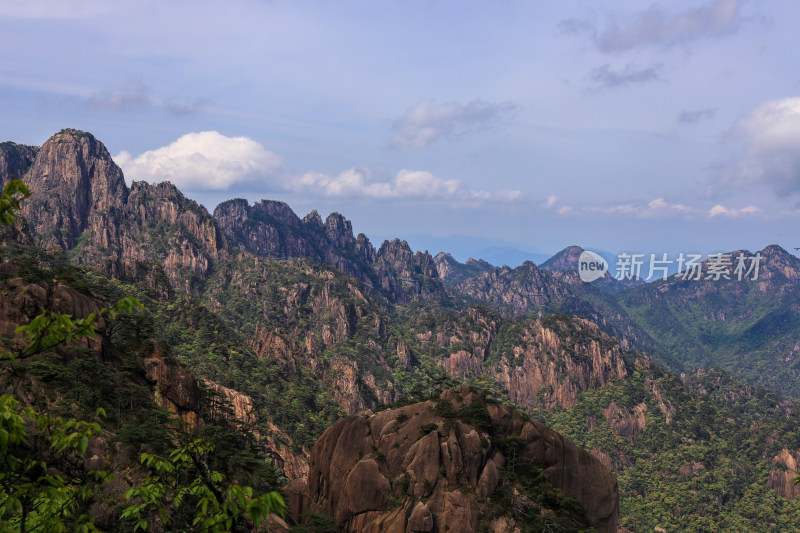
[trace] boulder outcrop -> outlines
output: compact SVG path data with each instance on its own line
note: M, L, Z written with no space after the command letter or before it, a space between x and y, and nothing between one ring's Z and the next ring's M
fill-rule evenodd
M473 390L465 388L460 391L446 391L437 399L373 413L369 411L342 419L326 431L313 448L307 486L294 482L289 496L291 509L312 511L333 516L340 531L355 532L474 532L484 525L491 531L520 531L516 526L522 520L554 520L557 524L565 511L557 505L544 506L530 486L518 483L518 473L527 467L526 474L540 471L542 487L551 486L581 503L583 518L572 515L573 525L591 526L600 531L616 532L618 509L618 490L615 478L596 458L538 422L529 420L509 407L484 400Z

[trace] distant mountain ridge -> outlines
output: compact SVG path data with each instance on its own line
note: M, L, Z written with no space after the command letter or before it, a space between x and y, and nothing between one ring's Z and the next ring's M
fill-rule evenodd
M441 252L434 257L434 261L440 278L449 286L455 285L462 281L493 269L493 265L483 260L477 260L470 258L464 263L459 262L450 254L445 252Z
M33 194L33 200L25 205L23 213L33 229L36 242L45 247L53 246L69 251L79 263L93 264L112 275L128 279L137 279L166 277L173 288L199 290L216 266L238 248L258 255L277 258L306 257L323 264L327 264L363 282L367 289L394 302L431 298L446 299L447 295L437 273L433 259L427 252L413 253L407 243L398 239L386 241L377 251L363 234L354 238L349 220L333 212L324 223L315 211L300 220L285 203L265 200L251 206L241 199L222 202L212 215L168 182L155 183L135 182L128 189L121 172L102 143L86 132L66 128L51 137L39 149L4 142L0 154L0 185L11 178L24 176ZM162 237L165 231L169 236L166 242Z
M395 303L422 298L446 298L444 287L438 278L433 259L427 251L413 253L407 242L397 239L385 241L377 251L363 233L354 238L351 222L338 213L331 213L324 222L315 209L301 220L284 202L264 200L251 205L244 199L234 199L221 203L214 211L214 216L229 242L234 246L261 256L278 258L307 257L317 262L329 265L363 282L368 291L383 295Z
M0 145L0 181L22 174L35 195L23 208L36 244L66 250L75 262L92 265L115 277L143 281L163 291L201 292L214 272L232 256L243 251L259 256L279 259L306 258L334 268L360 281L368 293L395 304L417 301L449 306L454 299L487 305L515 317L557 311L584 315L626 345L646 351L678 373L686 366L714 362L753 381L793 395L800 395L800 386L793 385L800 373L794 346L800 339L792 328L800 321L793 295L798 291L793 256L776 248L763 251L765 266L759 283L740 286L702 282L684 287L674 276L668 281L641 285L605 277L588 285L578 279L575 264L583 248L570 246L538 266L528 261L516 268L494 266L479 259L460 263L448 254L414 253L404 240L387 240L377 250L365 235L354 236L349 220L334 212L324 220L314 210L301 219L283 202L263 200L252 205L240 198L221 203L212 214L167 182L156 184L136 182L129 188L103 144L87 132L65 129L51 137L39 148L6 142ZM743 309L735 314L742 324L737 341L720 341L723 330L714 317L711 300L722 298L736 309L732 294L743 296L746 286L751 305L768 313L759 320L751 320ZM687 293L693 291L693 306L677 304ZM751 351L760 355L745 365L742 361ZM707 311L698 315L694 310L704 301ZM752 371L753 364L759 369L770 368L770 372ZM782 362L775 361L771 353L780 353ZM706 322L706 333L695 326ZM781 261L780 269L769 265Z
M579 246L568 246L540 265L539 269L547 271L574 272L578 272L579 261L581 254L586 250ZM614 294L631 287L639 285L645 282L643 279L617 279L610 274L615 265L609 264L608 269L602 277L591 282L592 285L606 292Z

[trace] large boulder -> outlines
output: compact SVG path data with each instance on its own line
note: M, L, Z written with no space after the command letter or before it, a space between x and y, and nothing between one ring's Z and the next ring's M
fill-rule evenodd
M565 531L579 531L590 526L600 531L617 532L618 492L616 479L600 461L552 430L505 405L488 401L469 388L459 391L446 391L437 399L373 413L369 411L340 420L324 433L312 450L307 486L296 480L289 495L291 509L332 515L340 531L453 532L475 532L484 525L491 531L519 531L519 524L529 520L557 523Z

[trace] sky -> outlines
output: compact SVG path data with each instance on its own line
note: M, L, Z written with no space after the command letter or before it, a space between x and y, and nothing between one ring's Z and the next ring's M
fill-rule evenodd
M228 198L285 200L301 216L312 210L342 213L376 242L395 235L434 253L454 244L460 257L505 249L547 255L573 244L608 252L707 252L761 248L774 242L793 252L800 241L800 3L772 0L528 2L511 0L370 2L366 1L170 0L125 2L85 0L3 0L0 9L0 139L38 146L65 126L89 131L104 143L128 180L169 181L210 210Z

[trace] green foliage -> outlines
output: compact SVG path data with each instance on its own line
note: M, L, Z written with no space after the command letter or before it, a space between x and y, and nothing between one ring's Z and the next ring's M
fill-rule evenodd
M785 446L796 449L791 436L800 425L800 415L765 391L746 389L720 371L711 371L686 379L687 384L705 392L694 394L679 380L654 367L636 369L629 378L601 389L582 393L572 410L536 411L535 416L583 448L597 450L609 456L619 484L620 494L620 525L635 531L652 531L655 527L678 531L795 531L800 521L800 501L781 499L767 484L770 470L778 468L769 461ZM615 435L603 412L613 400L618 407L628 410L642 403L647 407L646 426L630 441ZM671 408L670 423L661 409Z
M793 310L800 295L800 286L793 280L788 280L777 274L768 281L770 287L765 291L761 281L688 281L672 280L650 284L627 291L620 296L620 305L624 313L659 345L660 351L655 353L656 359L677 372L701 366L715 366L725 369L741 379L773 390L790 397L800 397L800 388L796 376L800 368L800 362L777 357L773 354L790 352L800 339L800 315ZM674 357L668 360L660 355L670 354Z
M419 432L421 437L426 435L429 433L438 429L438 424L434 422L430 423L428 423L421 426Z
M106 472L82 472L80 457L86 452L91 435L102 432L99 424L41 414L32 407L24 407L13 396L3 395L0 399L0 502L1 531L88 531L96 529L86 512L94 496L94 486L106 480ZM73 341L97 335L96 323L102 317L108 325L106 332L111 345L119 349L138 349L153 330L150 318L135 298L125 296L114 306L82 319L46 311L15 330L20 340L4 339L5 371L20 377L29 372L52 386L63 384L62 399L88 405L121 399L129 389L130 409L149 393L119 379L118 372L90 357L60 358L57 349L66 348L73 354L80 354ZM208 469L208 457L214 446L198 438L163 459L155 454L143 455L143 461L157 473L129 491L128 496L138 498L141 503L127 508L124 516L135 518L134 529L147 528L147 505L173 505L174 516L161 514L162 522L175 521L185 516L180 508L183 501L195 501L198 509L190 509L191 525L203 531L228 531L245 516L257 525L271 512L282 513L285 506L279 494L273 491L255 497L251 488L232 483L224 484L224 475ZM152 403L139 406L135 422L118 420L117 439L132 444L146 443L158 449L158 439L152 438L155 431L166 437L164 429L175 424L175 419L163 410L152 409ZM227 467L246 466L255 474L267 473L262 483L275 483L272 467L258 468L254 457L241 452L241 441L215 461ZM26 253L17 257L22 260L17 273L43 284L57 277L41 263L25 260L32 257ZM21 183L12 182L3 195L3 223L10 224L22 193L28 193ZM231 437L224 427L214 425L214 414L207 414L210 424L202 430L222 442ZM85 283L86 272L63 267L56 255L55 260L74 282ZM194 481L182 477L190 461L198 474ZM57 403L39 397L52 412L58 409ZM96 416L105 415L104 408L98 407ZM153 420L153 429L147 430L147 420ZM117 402L117 412L123 411Z
M127 491L126 498L135 501L123 511L122 518L131 522L135 531L148 529L147 515L155 512L168 530L218 532L232 531L247 519L251 520L256 528L272 513L283 515L285 511L285 504L279 493L274 491L255 496L252 488L227 482L222 474L209 468L209 457L214 451L213 445L200 439L195 439L179 449L173 451L166 458L153 454L142 453L141 461L152 473L138 486Z
M338 531L336 527L334 518L329 516L310 512L303 515L302 519L303 523L294 527L291 529L292 533L335 533Z
M31 407L23 407L13 396L1 395L0 400L0 497L0 531L33 531L40 528L46 531L87 531L94 530L93 522L86 513L87 505L93 494L93 486L107 479L107 473L90 471L83 475L77 470L65 473L53 469L85 455L91 435L100 431L99 423L53 417L39 413ZM98 411L100 417L104 412Z
M573 497L565 495L551 484L541 465L525 460L518 460L512 465L503 469L504 476L509 480L509 484L500 486L491 497L488 518L504 515L515 517L523 533L535 533L551 531L576 532L594 531L590 526L580 502ZM512 486L525 497L516 496L512 493Z
M92 313L84 319L73 319L70 315L58 314L48 311L34 317L28 324L18 327L14 332L22 335L24 342L24 346L19 352L17 358L26 358L44 352L52 350L59 346L68 346L73 340L85 337L96 337L95 324L99 317L105 316L112 320L120 313L125 313L143 306L133 297L124 297L113 308L102 308L98 315ZM9 352L9 356L14 359L13 353Z
M22 180L18 179L11 179L5 186L0 196L0 224L8 226L13 225L15 220L15 214L20 208L20 201L26 197L30 196L30 192Z
M88 138L94 140L94 136L90 133L85 131L72 128L64 128L54 135L54 137L64 135L71 135L80 138Z

